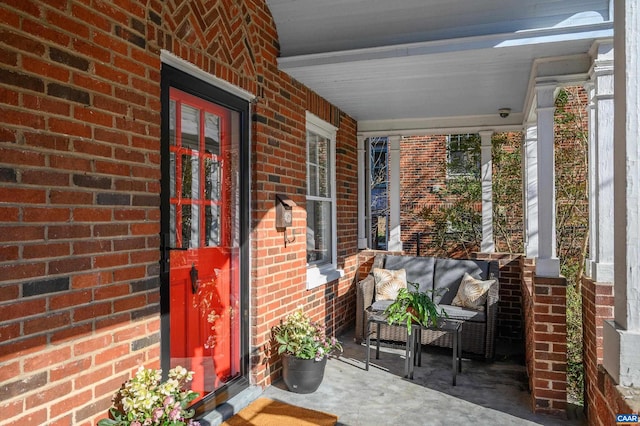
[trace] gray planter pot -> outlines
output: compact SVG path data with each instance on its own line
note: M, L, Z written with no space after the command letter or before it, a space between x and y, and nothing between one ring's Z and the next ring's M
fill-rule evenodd
M325 356L320 362L313 359L301 359L289 354L282 354L282 358L283 368L282 372L284 382L290 391L297 393L305 394L315 392L320 385L323 379L327 358Z

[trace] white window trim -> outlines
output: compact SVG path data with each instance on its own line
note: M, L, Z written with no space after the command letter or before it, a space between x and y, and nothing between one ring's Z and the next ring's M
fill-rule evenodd
M335 151L337 127L332 125L313 114L307 111L306 114L306 130L327 138L330 142L330 149L331 169L330 173L331 185L331 219L332 226L331 233L332 255L331 262L320 266L314 265L307 265L307 289L309 290L336 280L344 276L344 270L337 268L337 221L336 194L337 190L336 185L336 158ZM305 165L307 161L305 158Z

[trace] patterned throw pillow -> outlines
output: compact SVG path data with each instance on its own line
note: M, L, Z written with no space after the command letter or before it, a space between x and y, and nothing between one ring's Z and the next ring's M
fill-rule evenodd
M487 296L488 290L495 281L494 279L483 281L474 278L467 273L465 273L463 277L457 293L452 302L452 305L462 307L483 311Z
M390 270L378 268L374 268L373 272L375 284L375 301L384 300L395 300L400 289L407 288L406 273L405 269L394 270Z

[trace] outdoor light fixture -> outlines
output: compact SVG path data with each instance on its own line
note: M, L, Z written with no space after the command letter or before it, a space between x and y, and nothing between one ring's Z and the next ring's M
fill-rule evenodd
M507 118L509 115L511 111L511 109L509 108L501 108L498 110L501 118Z

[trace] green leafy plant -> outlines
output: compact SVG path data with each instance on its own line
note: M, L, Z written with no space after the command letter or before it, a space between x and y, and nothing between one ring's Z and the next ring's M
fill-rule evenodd
M162 382L162 371L140 367L135 376L123 384L120 390L114 395L113 404L110 410L111 419L103 419L98 422L98 426L142 426L146 425L171 426L200 426L200 423L191 419L196 414L194 410L188 408L191 402L198 397L198 393L187 389L186 384L192 380L193 372L179 366L170 370L166 381Z
M323 357L330 355L334 350L342 351L342 347L339 341L333 337L327 337L325 327L321 324L316 322L312 322L306 313L299 307L296 311L286 317L285 321L273 328L273 333L278 349L278 354L287 353L302 359L314 359L319 362Z
M431 295L434 291L418 292L418 285L414 283L407 283L415 289L411 291L406 288L400 289L394 302L389 305L385 311L387 318L387 322L391 325L402 325L406 323L408 334L411 334L411 328L414 323L426 326L437 324L440 317L447 316L445 311L437 306L433 301Z

